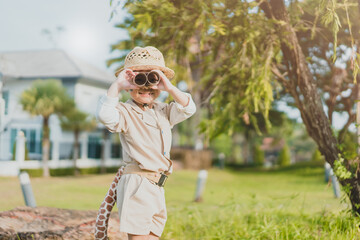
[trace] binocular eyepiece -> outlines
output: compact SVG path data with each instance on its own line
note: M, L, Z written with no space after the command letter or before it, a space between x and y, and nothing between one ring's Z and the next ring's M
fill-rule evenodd
M159 83L160 79L160 75L155 71L151 71L149 72L141 72L136 75L133 79L133 83L138 86L141 87L146 87L156 85Z

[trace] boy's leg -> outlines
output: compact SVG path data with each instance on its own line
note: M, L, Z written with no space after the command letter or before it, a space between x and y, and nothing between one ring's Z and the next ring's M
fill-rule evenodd
M124 174L120 179L117 190L117 201L120 223L120 231L128 233L128 238L136 240L145 239L154 240L158 240L161 235L164 228L167 216L165 202L164 189L152 183L145 177L135 174Z

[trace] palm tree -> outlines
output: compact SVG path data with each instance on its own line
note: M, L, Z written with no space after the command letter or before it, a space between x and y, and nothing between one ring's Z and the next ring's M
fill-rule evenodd
M76 162L79 156L79 138L80 132L85 131L89 131L95 128L96 126L96 121L94 117L90 118L89 119L89 115L81 111L76 108L73 108L73 109L64 114L61 118L60 116L61 125L62 129L66 130L73 131L74 135L73 157L74 174L77 175L79 174L79 170L76 166Z
M74 107L74 102L71 98L66 92L66 89L62 85L60 80L53 79L41 80L41 79L35 81L30 88L26 90L21 94L20 101L25 111L29 112L32 116L41 115L43 119L42 151L43 175L45 177L51 176L50 175L48 164L49 156L50 142L49 137L50 133L49 124L49 119L52 114L62 115L65 112Z

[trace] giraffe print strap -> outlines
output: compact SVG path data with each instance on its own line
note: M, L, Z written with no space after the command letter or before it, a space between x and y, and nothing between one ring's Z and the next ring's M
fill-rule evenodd
M111 184L109 189L99 209L95 225L95 240L106 240L108 239L107 235L108 223L110 216L111 211L113 208L115 204L117 199L116 188L121 176L123 173L124 167L120 167L112 183Z

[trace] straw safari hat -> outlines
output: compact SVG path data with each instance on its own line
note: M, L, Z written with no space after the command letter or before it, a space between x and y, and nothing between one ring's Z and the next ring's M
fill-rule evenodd
M145 48L139 47L135 47L132 51L128 53L125 59L124 66L120 69L116 71L115 76L117 77L121 71L127 68L133 70L161 70L165 75L169 79L173 78L175 74L173 70L165 66L165 63L163 55L157 48L150 46L143 47Z

